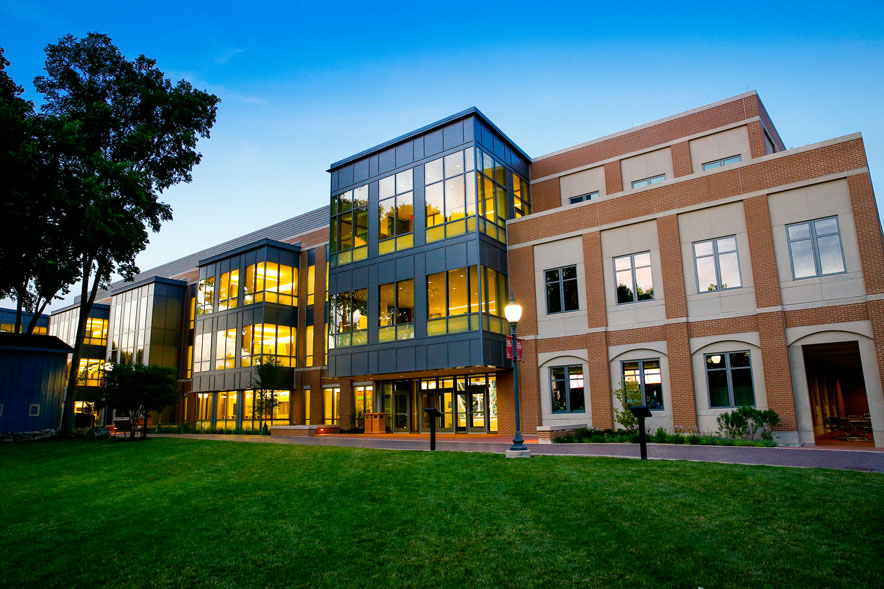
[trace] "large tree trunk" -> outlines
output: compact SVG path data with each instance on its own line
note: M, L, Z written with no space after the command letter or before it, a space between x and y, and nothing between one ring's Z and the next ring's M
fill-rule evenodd
M92 274L93 257L84 255L80 309L77 329L68 382L67 394L64 401L60 436L69 438L73 432L75 405L77 394L77 382L79 375L79 368L86 325L98 288L103 269L99 266L96 271L95 279L90 290L89 279Z
M43 303L43 304L35 307L34 313L27 327L26 334L32 334L36 327L40 317L45 310L50 300L47 298Z

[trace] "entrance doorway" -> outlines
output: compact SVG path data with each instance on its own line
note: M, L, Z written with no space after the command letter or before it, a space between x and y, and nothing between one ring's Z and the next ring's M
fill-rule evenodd
M813 418L815 440L816 444L861 443L872 443L872 428L859 348L856 341L809 345L802 347L805 363L809 397Z
M393 432L409 432L410 410L410 392L394 391L392 398L393 402L392 425Z

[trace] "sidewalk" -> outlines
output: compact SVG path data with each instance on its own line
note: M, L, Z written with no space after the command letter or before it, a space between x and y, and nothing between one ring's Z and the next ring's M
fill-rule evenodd
M757 465L765 465L884 472L884 450L854 450L778 447L773 448L751 447L703 446L663 444L648 444L648 459L669 460L682 460ZM430 445L428 436L402 436L390 435L374 437L359 435L332 435L312 437L276 437L248 435L195 434L153 434L152 437L184 438L188 439L364 448L427 451ZM530 452L535 455L588 456L639 458L639 444L536 444L536 436L528 441ZM500 436L490 436L485 440L468 439L452 440L453 435L437 438L437 451L504 453L511 444L500 440Z

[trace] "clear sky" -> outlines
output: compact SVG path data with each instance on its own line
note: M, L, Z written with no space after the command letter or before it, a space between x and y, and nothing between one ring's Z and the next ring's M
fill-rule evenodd
M190 184L173 187L163 195L175 214L137 260L142 270L324 205L329 195L328 164L473 105L478 107L531 156L536 156L756 89L788 148L862 131L881 209L884 202L884 119L881 100L884 95L884 2L797 3L789 6L775 2L631 3L477 2L451 3L335 2L36 2L4 0L0 3L0 46L5 47L12 77L37 101L31 81L42 72L45 46L67 33L80 37L91 31L108 34L129 59L145 53L172 79L184 78L222 98L212 137L198 146L204 157Z

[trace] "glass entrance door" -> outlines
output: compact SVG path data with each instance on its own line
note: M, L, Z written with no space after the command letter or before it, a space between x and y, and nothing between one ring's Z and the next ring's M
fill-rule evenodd
M426 413L423 410L430 407L438 409L442 414L442 418L437 418L436 429L437 432L453 432L453 391L448 390L446 391L441 391L423 392L421 399L422 403L421 412L421 431L425 433L430 432L430 423Z
M410 395L399 391L393 393L393 419L392 428L394 432L409 432L410 405Z
M459 390L456 394L455 427L455 432L466 432L469 419L469 411L468 394Z
M487 396L485 386L470 386L466 388L469 399L469 418L467 431L471 433L485 433L488 431L487 416Z

